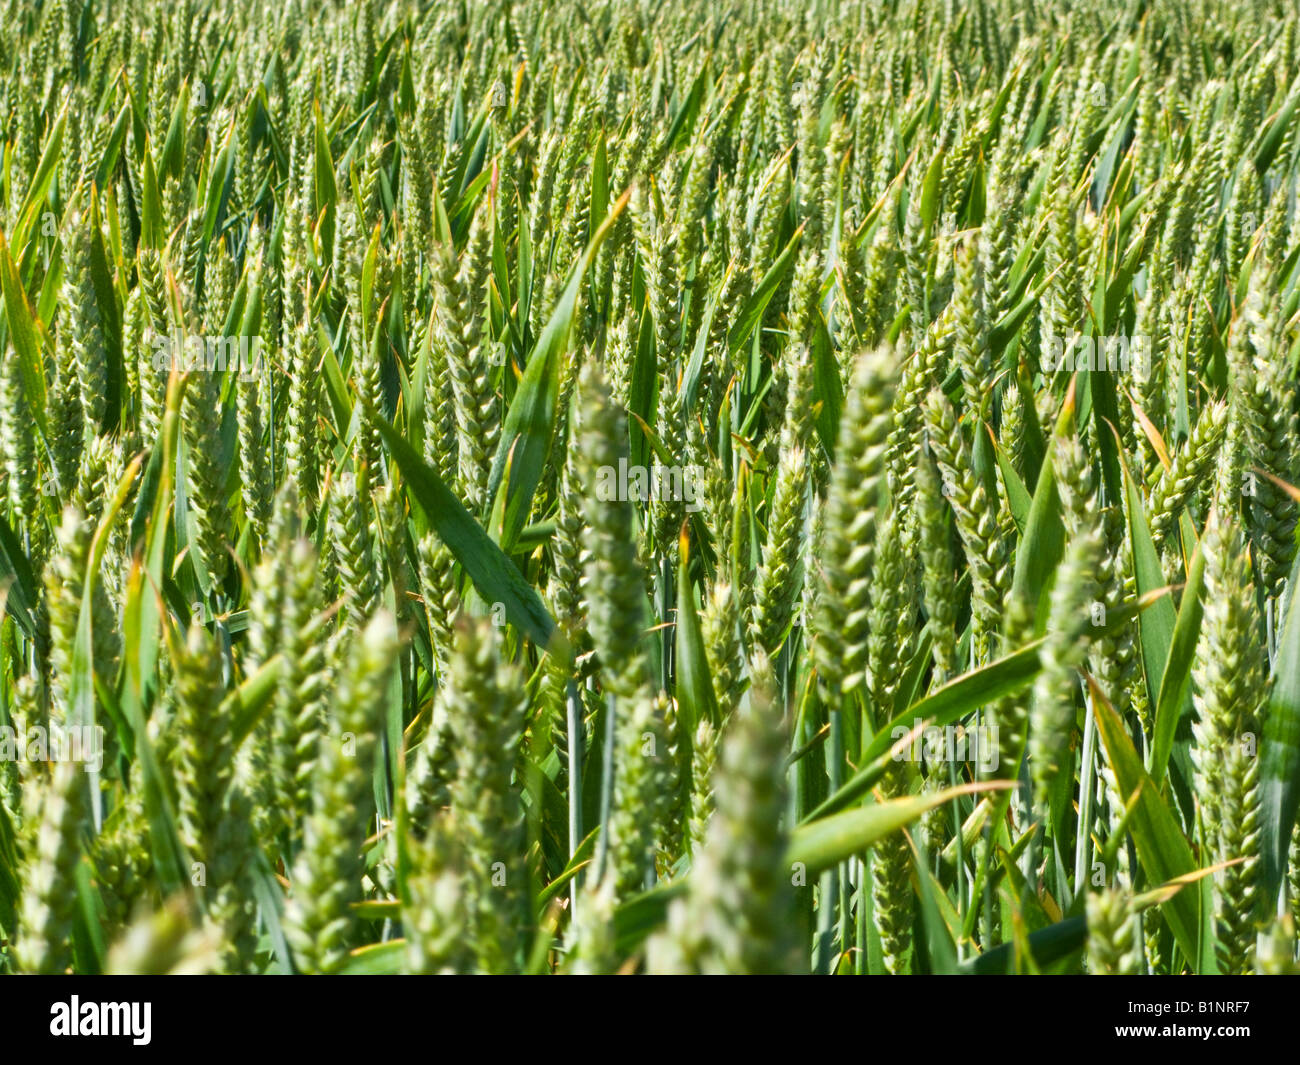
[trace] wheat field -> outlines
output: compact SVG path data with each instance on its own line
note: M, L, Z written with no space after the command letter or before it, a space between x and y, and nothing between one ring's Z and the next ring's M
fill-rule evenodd
M1295 972L1300 901L1300 616L1293 608L1298 488L1300 12L1281 0L756 0L501 0L497 3L0 0L0 971L23 973L1140 974Z

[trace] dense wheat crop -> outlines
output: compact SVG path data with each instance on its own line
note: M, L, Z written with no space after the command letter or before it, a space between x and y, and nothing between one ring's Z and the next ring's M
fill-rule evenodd
M1300 616L1290 605L1296 569L1299 15L1277 0L924 0L413 3L4 1L0 27L0 486L0 970L23 972L933 972L1244 973L1294 971L1300 888Z

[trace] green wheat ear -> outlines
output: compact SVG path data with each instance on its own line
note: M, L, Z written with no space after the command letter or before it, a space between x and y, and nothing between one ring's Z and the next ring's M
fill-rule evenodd
M955 590L955 565L949 541L950 537L939 474L930 456L923 451L918 455L915 475L917 493L913 516L922 568L922 599L927 614L926 631L930 638L935 669L934 683L939 686L960 672L958 660L957 605Z
M1300 971L1300 966L1295 959L1295 928L1293 919L1289 914L1273 921L1259 939L1256 971L1261 975L1297 975Z
M74 216L69 222L65 235L64 285L60 300L64 314L59 326L60 339L70 347L80 389L80 405L84 422L84 436L87 441L99 435L106 411L107 379L107 361L104 331L97 298L90 272L91 222L89 216Z
M844 409L829 490L821 545L822 583L815 633L814 654L820 680L832 701L865 683L869 589L876 548L875 528L885 470L885 449L892 419L891 399L896 367L894 353L886 347L860 354Z
M237 422L239 449L240 482L244 513L254 540L264 552L269 548L268 536L274 497L270 477L270 465L267 460L265 423L261 382L256 376L247 381L242 373L237 384Z
M617 408L598 366L592 361L581 370L578 426L585 518L590 532L590 552L585 569L585 595L589 612L588 627L600 661L603 685L619 697L630 696L640 685L643 673L640 651L645 616L643 572L638 555L633 503L609 488L617 479L621 461L627 461L627 430L625 414Z
M490 254L492 225L490 208L485 204L474 216L468 245L459 262L453 248L441 245L436 252L434 279L436 338L445 351L457 426L458 479L471 510L478 511L487 505L486 493L490 469L500 431L500 411L492 381L493 375L487 339L483 335L482 309Z
M177 791L177 819L181 840L195 861L211 862L226 796L234 775L234 750L230 720L223 715L222 657L216 639L202 626L192 626L183 645L175 654L176 740L174 760Z
M1171 537L1180 513L1190 500L1198 487L1210 473L1226 433L1228 422L1228 404L1217 402L1203 407L1190 437L1173 457L1171 467L1162 471L1150 494L1148 504L1152 535L1158 548Z
M376 553L377 547L371 493L373 482L368 468L362 464L352 473L343 474L331 487L328 504L328 523L333 549L333 560L337 569L342 606L339 612L339 632L345 632L367 616L379 594Z
M193 516L196 546L214 582L214 591L219 589L230 566L230 556L226 548L230 514L225 488L226 470L221 450L216 443L221 438L223 374L201 370L194 372L186 389L183 412L188 468L189 501Z
M1250 562L1239 529L1217 508L1211 515L1202 540L1206 560L1203 621L1193 673L1195 709L1193 763L1207 846L1217 863L1238 861L1215 874L1214 890L1220 960L1226 973L1246 972L1253 966L1256 915L1260 904L1257 883L1260 856L1259 761L1255 745L1262 734L1267 665L1260 637L1262 627L1251 580Z
M797 571L801 549L809 476L808 446L812 433L812 369L806 349L799 349L789 374L789 394L781 437L780 455L767 522L767 540L758 579L755 622L759 642L769 654L775 654L785 635L800 588Z
M23 890L13 953L22 971L45 974L64 973L72 962L71 935L76 902L74 893L66 889L75 877L82 850L81 837L89 819L89 779L82 766L72 761L56 762L41 793L34 848L23 869Z
M784 739L781 708L775 694L770 666L760 651L754 663L754 679L748 706L737 711L725 735L714 781L714 809L703 846L694 857L687 896L670 905L666 926L646 943L646 967L650 973L756 974L798 971L792 923L792 872L786 861ZM747 890L738 893L734 886L744 883Z
M148 826L144 803L136 790L126 797L111 822L106 822L104 831L95 841L92 858L96 876L105 905L108 927L117 932L126 925L136 905L149 889L152 858L149 845Z
M656 837L662 819L657 814L674 790L669 758L667 724L665 720L666 700L654 697L646 688L619 705L615 725L614 783L610 827L609 875L613 877L617 898L628 897L644 889L653 866Z
M314 548L307 540L295 539L279 548L271 563L280 566L284 589L281 642L282 666L275 692L271 721L271 773L281 827L287 832L288 854L295 852L310 801L310 783L317 756L319 739L325 725L324 702L329 680L329 664L326 646L327 623L322 614L319 559Z
M71 504L63 512L56 536L55 548L45 575L45 606L49 635L48 660L52 673L49 683L50 716L53 723L64 723L71 712L69 687L82 596L93 528L82 511Z
M251 878L256 844L252 823L253 811L249 797L236 786L228 794L215 841L207 888L207 912L212 923L219 931L222 969L230 973L253 972L258 946L258 912Z
M15 529L26 534L29 542L39 536L39 489L36 441L28 426L29 400L18 361L15 357L6 357L0 367L0 447L4 448L5 494L10 512L15 518Z
M448 805L450 798L449 788L455 774L455 739L453 735L449 705L450 686L445 686L436 693L432 702L427 730L413 757L408 759L405 801L412 832L417 837L422 837L436 827L437 812ZM453 645L448 644L447 654L451 656Z
M361 632L342 644L344 660L330 705L330 729L320 740L311 796L311 809L305 824L302 847L293 868L291 897L285 913L285 931L293 952L295 967L301 972L322 974L339 970L355 942L355 919L350 906L362 899L364 863L361 848L368 833L368 818L357 815L367 808L382 702L399 647L395 620L389 612L378 611Z
M872 580L868 645L868 685L874 718L880 728L894 718L898 693L917 629L916 602L908 558L904 552L902 518L892 507L884 517L879 532L879 548ZM880 939L885 968L891 973L903 972L911 937L913 902L909 874L912 866L910 844L899 832L880 841L872 851L873 920ZM891 762L880 781L880 794L887 799L904 796L915 767L902 762Z
M1084 637L1090 627L1090 609L1094 600L1097 569L1102 557L1102 548L1095 528L1081 527L1067 547L1052 595L1047 626L1047 635L1040 653L1044 666L1035 681L1030 711L1028 751L1033 782L1035 811L1038 817L1045 818L1048 811L1050 789L1059 772L1076 727L1077 670L1082 666L1085 655Z
M741 634L741 597L732 584L720 576L712 588L702 619L703 632L711 682L721 718L728 716L738 703L743 692L743 648Z
M1133 975L1139 971L1140 954L1135 944L1133 932L1134 925L1129 901L1119 890L1105 888L1087 893L1086 912L1088 929L1087 944L1087 957L1089 972L1098 975Z
M433 651L440 668L445 670L453 641L454 624L461 611L461 605L454 568L455 558L449 549L432 533L428 533L419 542L417 549L419 584Z
M990 498L986 483L976 475L970 450L951 404L943 393L936 389L927 398L925 411L927 439L941 474L944 495L953 511L955 522L971 573L971 609L974 617L973 640L976 662L986 662L992 651L992 638L1002 618L1011 577L1008 554L999 521L999 500Z
M455 775L449 786L449 815L464 855L464 889L468 908L468 933L477 967L486 973L513 971L527 926L526 895L529 873L526 865L523 811L513 776L527 703L523 683L517 669L502 662L498 632L488 621L464 619L458 624L445 696L448 725L454 746Z
M567 939L568 950L567 971L574 975L606 975L614 973L619 968L614 931L615 899L612 881L608 878L582 892L575 908Z
M216 938L197 916L184 896L176 895L157 908L151 907L140 910L132 923L111 946L105 962L105 973L111 975L200 975L219 971L220 963Z
M464 937L469 912L464 880L463 853L450 822L436 821L425 840L409 842L412 870L407 882L409 898L402 901L402 920L406 935L405 970L409 973L452 973L468 971L473 961Z

